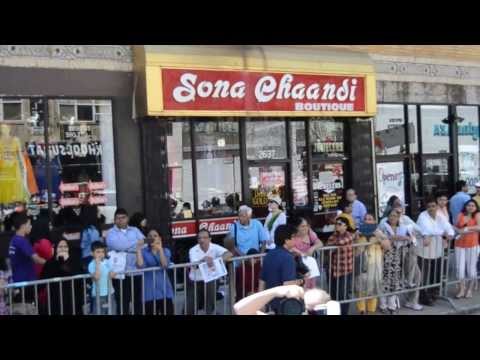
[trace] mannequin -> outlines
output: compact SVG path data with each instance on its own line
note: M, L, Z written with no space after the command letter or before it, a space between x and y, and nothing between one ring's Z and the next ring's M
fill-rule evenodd
M0 204L4 204L4 205L16 202L27 202L29 197L29 193L27 189L27 174L20 142L17 137L11 136L10 131L10 127L3 123L0 127Z

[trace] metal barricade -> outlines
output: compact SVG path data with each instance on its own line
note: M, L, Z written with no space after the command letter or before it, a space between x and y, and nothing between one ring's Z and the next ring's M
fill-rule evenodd
M101 289L99 283L94 284L89 274L9 284L0 289L4 294L10 315L34 314L53 315L203 315L232 315L233 305L241 299L258 291L260 273L266 253L237 257L226 263L227 274L206 284L198 275L200 263L174 264L165 269L161 267L144 268L116 274L116 278L110 280L105 293L99 290L92 298L92 288ZM350 304L355 303L358 311L367 311L389 302L400 301L414 303L429 297L446 300L452 304L454 287L462 281L457 279L459 264L455 264L451 241L439 258L418 256L416 248L412 245L395 248L387 252L377 243L364 242L346 246L325 246L315 251L312 256L317 262L319 276L308 281L306 287L315 287L323 289L342 305L342 313L352 313ZM463 261L462 266L468 265Z

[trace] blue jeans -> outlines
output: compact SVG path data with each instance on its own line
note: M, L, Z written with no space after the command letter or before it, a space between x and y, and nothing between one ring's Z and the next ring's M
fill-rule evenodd
M98 314L97 309L98 304L97 302L97 298L93 296L92 296L91 300L92 304L92 315L116 315L116 303L113 294L111 294L110 297L110 310L109 308L109 304L108 295L106 296L100 296L99 299L100 307L100 311Z

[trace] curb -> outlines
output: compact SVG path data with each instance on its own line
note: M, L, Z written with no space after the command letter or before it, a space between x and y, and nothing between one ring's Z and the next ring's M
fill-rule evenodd
M468 315L475 312L480 311L480 304L476 304L476 305L469 306L447 311L445 312L440 313L437 315Z

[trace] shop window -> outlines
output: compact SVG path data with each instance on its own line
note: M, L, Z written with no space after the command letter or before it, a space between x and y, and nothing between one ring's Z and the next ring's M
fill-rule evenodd
M249 160L261 160L282 159L286 159L287 155L286 136L286 125L285 121L246 121L246 136L247 158Z
M448 107L439 105L421 105L421 112L422 134L422 150L423 154L450 153L449 132L449 125L443 120L446 120L448 116Z
M30 101L26 99L13 100L0 98L0 204L0 216L1 220L5 219L15 208L19 207L30 210L31 215L37 214L41 208L47 208L47 202L40 199L35 170L33 166L39 157L35 154L28 154L28 144L38 145L44 142L44 129L42 119L32 117L29 111Z
M234 121L215 121L196 122L194 126L195 148L197 179L198 204L199 217L236 215L241 199L241 176L239 130L239 123Z
M313 205L313 211L316 213L323 213L336 212L344 191L344 180L343 163L323 163L315 164L312 164L312 183L314 204Z
M377 105L377 115L375 119L375 149L377 155L385 155L406 154L405 129L404 105L382 104Z
M192 158L191 153L190 128L190 123L187 121L179 121L175 122L171 121L168 126L167 143L168 164L169 184L169 191L171 211L172 218L181 220L185 219L189 219L194 216Z
M248 171L249 175L249 186L251 202L254 214L254 217L263 218L268 215L268 197L278 195L282 200L282 205L285 205L287 196L285 190L285 184L286 172L284 166L250 166Z
M377 183L379 207L379 214L381 217L386 216L385 211L387 203L391 196L398 196L402 202L405 203L405 187L404 168L404 164L401 160L397 162L383 162L377 163Z
M426 159L425 161L423 178L424 190L424 197L427 198L430 196L435 196L436 193L440 192L445 193L449 193L449 172L448 159L442 158L440 159Z
M312 119L309 121L310 127L310 140L312 151L312 159L323 159L343 157L344 151L344 133L343 122L339 121L323 119L319 120Z
M479 169L480 165L479 158L479 125L478 108L474 106L457 106L456 110L459 117L463 118L463 121L458 123L458 144L459 166L459 178L466 181L469 187L470 194L475 192L475 183L480 181L479 174Z
M292 161L292 182L293 204L296 207L304 207L308 206L308 180L307 182L308 169L307 154L305 121L290 121L291 128L290 131L290 141Z
M408 121L409 123L408 132L410 151L411 154L417 154L418 152L418 148L417 115L417 106L415 105L408 105Z

